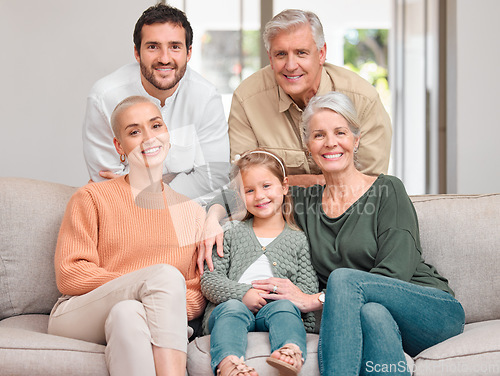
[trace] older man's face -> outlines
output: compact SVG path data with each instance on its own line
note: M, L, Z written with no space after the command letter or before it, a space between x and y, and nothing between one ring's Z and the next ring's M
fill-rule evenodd
M304 107L315 94L318 89L321 78L321 70L326 58L326 44L319 50L318 50L313 37L311 29L309 25L304 25L290 31L284 31L280 33L272 40L269 55L271 66L274 72L277 82L280 86L294 101L299 107Z

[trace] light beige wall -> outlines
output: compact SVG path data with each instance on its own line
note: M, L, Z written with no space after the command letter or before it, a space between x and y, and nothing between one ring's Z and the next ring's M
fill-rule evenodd
M84 113L86 97L94 81L133 60L133 47L132 36L134 24L144 9L153 4L155 0L28 0L24 1L0 0L0 33L2 40L0 66L0 176L18 176L57 182L75 186L83 185L89 180L82 154L81 127Z
M453 193L481 193L500 192L500 149L499 145L500 135L500 105L499 101L500 79L498 68L500 61L500 51L497 35L498 15L500 11L500 2L496 0L456 0L450 2L449 25L450 29L448 50L452 52L449 58L448 92L449 96L448 115L449 122L448 137L448 192Z

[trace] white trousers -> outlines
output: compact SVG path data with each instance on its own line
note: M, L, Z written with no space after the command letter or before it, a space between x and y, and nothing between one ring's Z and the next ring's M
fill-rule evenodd
M172 265L160 264L138 270L115 279L86 294L79 296L62 296L52 310L49 321L48 333L107 345L105 353L108 369L111 375L155 375L155 370L151 343L159 347L187 352L187 332L186 291L184 276Z

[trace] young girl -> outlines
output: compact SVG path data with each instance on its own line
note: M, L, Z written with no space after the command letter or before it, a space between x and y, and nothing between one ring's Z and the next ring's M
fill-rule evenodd
M270 291L254 289L251 281L273 277L286 278L295 283L303 292L312 293L317 292L318 286L316 274L311 264L307 239L294 223L291 198L288 194L288 181L284 164L280 158L265 150L258 149L245 153L235 164L232 175L233 180L240 174L241 180L239 190L244 197L247 213L243 221L229 227L224 234L224 258L218 257L214 248L214 272L206 268L201 281L202 292L210 302L204 317L204 331L211 334L211 364L214 374L225 376L256 376L258 372L244 363L247 341L247 332L252 331L268 331L272 355L266 360L270 365L279 369L281 375L297 375L303 364L306 353L306 330L312 332L315 324L313 313L301 314L300 310L288 300L265 301L260 294L276 293L277 285Z

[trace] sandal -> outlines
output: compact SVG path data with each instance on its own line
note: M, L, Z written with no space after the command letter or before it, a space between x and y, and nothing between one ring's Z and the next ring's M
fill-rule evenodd
M220 368L217 369L217 376L221 376L221 369L224 369L226 376L235 376L240 375L245 373L256 372L254 368L247 365L245 363L243 356L236 360L232 359L228 359L221 367L222 361L220 365L219 363Z
M297 345L290 344L286 344L278 350L282 354L290 357L294 359L294 364L292 365L289 363L275 358L270 356L266 360L267 363L273 367L279 370L280 376L297 376L304 361L302 356L302 352ZM298 367L300 364L300 368Z

